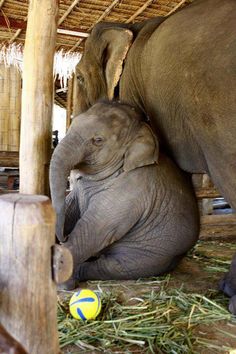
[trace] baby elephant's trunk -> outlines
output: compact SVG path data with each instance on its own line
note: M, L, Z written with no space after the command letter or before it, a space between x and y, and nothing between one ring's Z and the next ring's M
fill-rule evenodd
M82 139L77 133L76 135L71 132L66 135L66 136L60 143L56 148L52 156L50 167L50 186L52 203L56 213L56 234L59 241L63 242L67 239L64 235L65 211L65 200L67 184L68 177L71 169L82 161L84 155L82 143L83 143Z

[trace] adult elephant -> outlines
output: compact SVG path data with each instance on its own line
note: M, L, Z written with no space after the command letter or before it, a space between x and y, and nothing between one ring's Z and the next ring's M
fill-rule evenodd
M74 287L78 281L90 279L130 279L158 275L171 270L182 256L197 242L199 231L199 215L194 191L188 178L170 159L159 153L158 143L149 126L141 121L138 114L130 107L116 103L97 103L86 112L75 118L66 136L55 149L50 166L50 183L53 205L57 213L57 236L63 241L63 228L66 236L65 246L71 250L74 261L74 274L68 285ZM77 164L81 177L65 201L65 191L68 171Z
M162 144L182 169L191 173L206 172L211 176L215 184L233 208L236 208L236 44L236 0L195 0L193 3L168 18L159 17L149 21L134 25L111 23L101 23L95 26L85 45L84 54L76 69L76 78L74 108L76 114L86 109L101 97L113 98L118 92L120 99L142 109L150 118L152 126L157 133Z
M236 66L236 4L235 0L196 0L190 5L168 18L158 18L136 25L123 25L108 23L103 23L96 25L86 43L83 56L76 69L76 96L74 101L75 115L85 110L98 99L104 97L113 98L118 84L120 99L140 108L147 113L154 128L173 158L183 170L190 172L209 172L215 183L232 206L236 209Z

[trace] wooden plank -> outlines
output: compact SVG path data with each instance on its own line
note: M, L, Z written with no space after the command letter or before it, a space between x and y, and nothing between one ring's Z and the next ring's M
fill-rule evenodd
M0 167L19 167L19 152L7 151L0 151Z
M20 189L21 193L32 194L49 194L48 175L49 165L51 154L51 126L53 99L53 89L54 85L53 78L53 63L56 39L58 4L58 0L47 0L35 1L31 0L29 6L28 19L24 55L23 81L22 100L21 128L20 159Z
M221 195L217 189L218 188L212 187L204 187L200 188L196 188L195 191L196 195L198 199L207 198L214 198L221 197Z
M1 323L6 329L29 353L40 354L55 354L59 353L59 348L57 328L57 298L56 285L52 279L52 264L51 249L55 242L55 215L48 197L42 196L11 194L0 196L0 203L1 214L0 223L0 233L1 237L0 248L0 278L4 290L0 292L0 313Z
M202 228L200 232L200 239L217 240L226 239L235 240L236 238L236 225L231 226L233 225L215 226L214 228L212 225L208 228Z
M204 225L209 225L209 224L213 225L217 225L232 224L236 225L236 214L235 213L233 214L208 215L205 215L201 217L201 224Z

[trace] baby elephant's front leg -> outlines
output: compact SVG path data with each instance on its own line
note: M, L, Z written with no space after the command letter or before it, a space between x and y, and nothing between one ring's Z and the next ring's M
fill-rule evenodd
M104 197L106 202L102 202L104 198L100 197L99 206L94 201L90 204L88 209L78 221L69 236L68 241L64 243L64 246L68 248L72 254L74 262L74 273L73 278L80 279L76 273L81 264L86 264L80 267L85 269L84 270L94 268L88 273L100 274L102 268L104 268L103 272L111 279L117 276L120 280L118 274L123 271L119 261L115 257L102 256L95 262L87 262L91 257L95 257L101 253L106 248L126 235L130 229L134 226L139 219L140 215L136 208L134 208L134 200L130 197L127 202L124 203L125 198L120 191L118 195L109 194ZM90 276L86 279L93 279ZM100 276L96 279L102 279ZM114 206L114 199L116 202Z

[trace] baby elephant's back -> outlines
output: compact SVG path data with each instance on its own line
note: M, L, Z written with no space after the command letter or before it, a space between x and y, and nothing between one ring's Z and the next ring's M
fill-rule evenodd
M199 213L197 201L191 179L191 175L184 172L177 167L167 156L161 155L159 163L156 167L157 186L156 193L157 198L156 202L160 215L166 215L162 220L165 237L172 238L176 248L176 253L188 251L196 242L199 236Z

